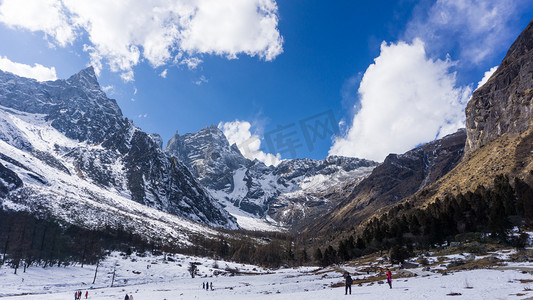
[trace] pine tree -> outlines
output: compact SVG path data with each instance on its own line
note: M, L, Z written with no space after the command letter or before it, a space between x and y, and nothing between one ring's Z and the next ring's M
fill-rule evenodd
M508 231L511 225L508 219L508 215L506 214L506 210L502 199L498 197L494 197L492 203L490 216L489 227L490 230L493 235L502 239L506 239Z
M314 253L314 260L319 263L322 263L323 259L323 254L321 250L319 249L321 248L317 248Z

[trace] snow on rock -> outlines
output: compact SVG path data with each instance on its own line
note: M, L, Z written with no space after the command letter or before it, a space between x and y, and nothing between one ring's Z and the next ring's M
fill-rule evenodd
M231 229L239 228L237 223L193 176L181 162L165 154L161 148L161 141L156 134L146 134L124 117L115 101L106 97L100 88L92 69L88 68L66 80L58 80L51 82L39 82L0 71L0 163L4 169L0 174L0 191L5 197L0 198L0 204L5 208L32 211L90 228L99 228L121 224L148 237L157 233L169 239L187 243L187 234L196 231L209 233L213 230L190 221ZM23 183L17 184L17 178Z
M369 175L377 163L371 161L352 158L331 156L323 160L300 159L286 160L276 167L267 165L256 160L252 161L243 156L236 145L230 145L223 132L215 126L209 126L195 133L177 134L168 142L165 151L181 160L190 169L192 174L209 190L211 195L221 203L231 215L237 218L238 224L243 228L253 230L261 229L280 230L304 218L309 210L327 210L331 204L324 205L323 196L331 189L339 188L346 182L357 182Z

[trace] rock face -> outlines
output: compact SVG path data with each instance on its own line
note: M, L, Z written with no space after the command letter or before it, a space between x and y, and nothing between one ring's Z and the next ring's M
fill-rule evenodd
M467 152L477 149L504 134L519 134L525 132L533 123L533 20L520 35L510 48L499 67L486 84L475 91L466 108L466 123L467 137L466 148Z
M230 146L223 132L213 125L194 133L188 133L182 136L176 133L174 137L169 141L165 150L169 154L174 155L181 161L188 166L195 177L203 184L211 189L220 190L228 186L233 186L233 179L232 172L238 169L250 166L252 162L245 158L240 152L236 146Z
M464 128L443 138L420 146L403 154L389 154L381 165L375 168L371 174L354 187L353 191L333 210L319 220L308 225L308 231L316 231L340 226L355 225L378 210L395 203L413 194L439 179L456 166L463 156L466 134Z
M80 141L86 141L92 143L100 143L110 138L119 130L128 126L128 122L122 117L122 113L115 100L109 99L100 88L93 68L89 67L65 80L58 80L51 82L39 83L34 80L2 72L0 84L0 105L20 111L46 115L46 121L51 121L51 126L64 133L66 137Z
M114 197L125 198L156 209L209 225L236 228L235 220L215 201L182 163L174 157L168 156L161 148L161 137L155 134L151 135L144 132L123 116L116 102L108 98L100 88L92 66L67 79L50 82L39 82L0 71L0 140L4 142L0 148L1 161L21 179L24 185L33 186L32 193L39 193L39 185L47 184L53 186L60 176L65 184L71 180L81 180L76 197L90 196L97 192L87 192L91 188L100 189L99 198L108 191ZM45 165L40 171L36 166L26 164L32 158ZM1 170L2 178L14 178L9 172ZM17 181L13 179L10 186L17 185Z
M377 164L371 161L342 157L329 157L323 160L299 159L282 161L278 166L267 166L263 163L256 160L252 161L243 156L236 145L230 145L222 131L215 126L211 126L194 133L188 133L182 136L177 134L170 140L165 150L169 155L177 157L181 161L190 169L192 174L209 190L211 194L231 211L238 215L240 211L246 213L249 217L261 219L267 218L284 225L291 225L300 221L309 215L311 211L322 212L330 208L336 202L328 200L325 195L329 188L337 186L344 181L366 177Z
M465 155L459 164L434 185L429 188L426 195L416 195L413 200L422 203L438 198L442 199L445 195L476 190L479 186L489 187L493 185L495 177L499 175L506 175L512 180L517 177L529 184L533 185L533 106L533 22L532 20L511 46L497 70L485 84L475 91L466 108L466 121L467 139L465 147Z
M2 164L0 162L0 197L4 197L8 195L10 191L14 190L22 186L23 182L22 181L16 174L16 173L7 168Z

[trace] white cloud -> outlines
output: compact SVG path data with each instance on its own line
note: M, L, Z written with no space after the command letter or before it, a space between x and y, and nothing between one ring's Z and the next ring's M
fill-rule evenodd
M180 61L179 62L180 65L187 65L188 69L191 70L195 69L197 68L199 64L203 62L201 59L194 57L187 57L189 58L185 58Z
M166 78L167 76L167 71L169 70L165 69L160 73L160 75L162 78Z
M265 153L260 150L261 141L259 136L250 132L251 124L246 121L236 120L232 122L221 122L218 126L224 133L230 144L236 144L242 154L247 158L252 160L257 159L268 166L273 165L278 165L281 161L281 157L279 153L275 155L269 153Z
M103 86L102 89L106 94L110 93L111 94L113 93L114 87L113 85L106 85L108 86Z
M276 0L199 0L195 1L183 0L4 0L0 5L0 22L12 27L44 32L55 43L60 46L66 46L86 32L90 44L83 47L89 54L91 63L98 73L102 68L102 62L107 63L112 71L121 73L121 77L127 81L133 80L133 67L145 58L154 68L173 62L172 57L186 56L182 63L193 69L202 61L194 55L213 54L234 58L241 54L259 57L268 61L282 53L282 38L277 27L278 21Z
M0 56L0 68L1 70L15 74L19 76L35 79L39 81L48 81L57 79L56 71L54 67L48 68L36 63L32 66L20 63L13 62L6 57Z
M415 16L408 25L405 35L405 40L411 41L415 38L421 38L426 44L426 50L432 54L449 53L455 49L457 56L464 64L471 63L477 64L481 63L491 56L496 50L506 46L507 42L511 42L514 37L510 35L514 13L524 0L437 0L430 8Z
M489 70L484 73L484 77L478 83L478 85L476 89L480 88L483 85L487 82L494 73L497 70L498 66L494 66Z
M194 81L194 84L198 85L202 85L203 83L207 83L208 81L204 75L202 75L198 80Z
M65 14L65 9L62 3L56 0L3 0L0 7L0 22L6 24L11 27L27 29L31 31L43 31L47 36L51 36L60 46L65 46L73 42L76 36L75 29L68 18Z
M197 12L190 21L190 25L183 33L182 49L187 52L209 53L228 56L230 58L236 58L237 54L244 53L253 56L257 55L267 60L272 60L282 52L282 40L277 28L278 20L276 3L271 0L198 0L197 5Z
M380 56L376 58L374 64L370 65L364 75L359 87L360 109L355 116L346 136L336 138L328 154L359 157L381 161L390 153L402 153L411 149L418 145L454 132L464 125L464 107L471 94L471 88L456 87L455 73L449 72L454 63L449 60L434 60L427 57L423 42L417 39L411 44L400 42L396 44L382 44Z
M148 114L140 114L139 113L138 118L147 118L148 116Z

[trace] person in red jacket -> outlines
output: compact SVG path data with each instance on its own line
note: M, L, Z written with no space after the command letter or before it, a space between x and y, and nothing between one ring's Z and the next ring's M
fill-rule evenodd
M392 288L392 274L390 270L388 268L386 272L387 280L387 281L390 287L391 290Z

